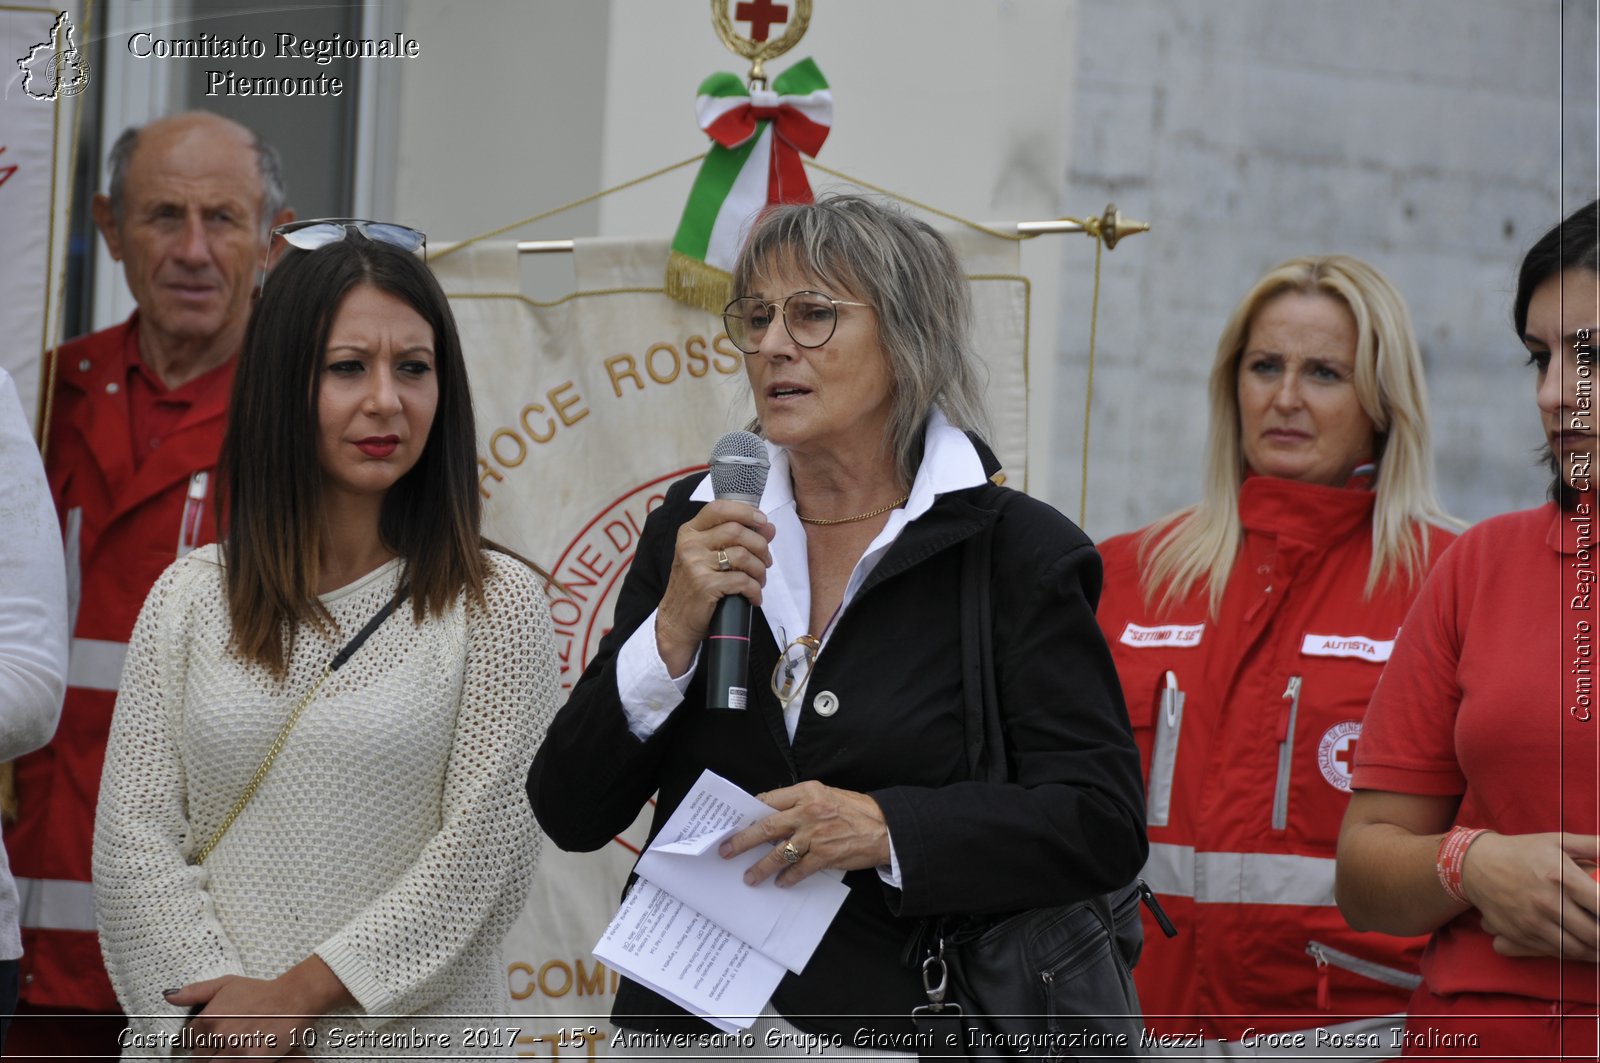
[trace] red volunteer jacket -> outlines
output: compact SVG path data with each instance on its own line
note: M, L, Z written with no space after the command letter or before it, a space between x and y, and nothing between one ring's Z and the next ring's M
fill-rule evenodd
M1424 938L1404 939L1350 930L1333 904L1334 855L1366 704L1420 582L1379 588L1363 600L1371 553L1373 493L1249 476L1239 495L1244 539L1215 621L1203 588L1169 610L1154 612L1144 606L1137 531L1099 544L1107 576L1097 615L1117 664L1145 773L1151 854L1144 875L1181 933L1165 938L1147 918L1145 951L1135 974L1148 1025L1160 1031L1236 1039L1249 1026L1263 1032L1297 1030L1406 1009ZM1429 565L1455 536L1429 529ZM1161 1015L1203 1018L1163 1021Z
M20 891L23 946L21 997L36 1007L116 1011L118 1005L102 965L95 925L90 863L94 816L110 720L127 643L148 589L177 555L215 538L211 495L224 425L229 381L221 381L135 470L132 454L126 372L127 355L138 343L138 313L121 325L76 340L60 348L46 467L66 540L71 640L69 683L59 728L49 745L15 762L20 821L5 831L4 843Z

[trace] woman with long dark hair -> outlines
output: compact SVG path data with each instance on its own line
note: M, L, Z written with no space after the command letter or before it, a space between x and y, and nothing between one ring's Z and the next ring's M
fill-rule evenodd
M1401 935L1432 934L1421 960L1422 981L1409 1003L1402 1054L1465 1057L1595 1057L1600 982L1600 898L1589 874L1600 855L1600 742L1594 681L1595 639L1600 636L1595 554L1596 330L1600 328L1600 205L1598 200L1578 210L1536 242L1522 263L1513 306L1514 329L1536 378L1535 394L1553 475L1550 504L1478 523L1444 554L1409 613L1367 714L1338 851L1337 902L1353 927Z
M278 229L291 248L269 275L243 345L220 467L227 515L224 542L175 562L150 593L135 631L110 739L96 828L94 873L102 946L118 997L133 1020L129 1052L191 1042L200 1056L250 1036L254 1052L382 1055L384 1033L455 1035L432 1051L471 1050L442 1016L505 1012L501 938L522 905L539 849L521 784L557 697L557 674L542 581L520 560L489 548L481 536L473 415L459 339L444 294L420 258L422 235L399 226L325 220ZM330 1043L331 1024L347 1035Z

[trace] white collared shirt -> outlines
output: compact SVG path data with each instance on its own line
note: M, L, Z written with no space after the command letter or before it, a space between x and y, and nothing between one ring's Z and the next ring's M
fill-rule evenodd
M969 438L935 408L928 419L923 458L905 506L891 511L887 522L854 566L837 612L821 635L818 657L825 652L833 629L863 584L905 528L928 511L939 495L981 485L986 479L981 459ZM798 635L808 633L810 612L809 565L805 531L795 508L787 452L769 442L767 446L770 470L758 508L777 529L770 547L773 561L764 586L762 610L770 634L780 651ZM698 662L698 651L683 675L672 678L660 656L655 639L656 610L651 613L619 650L617 664L618 692L632 733L642 741L652 735L680 704ZM805 700L806 684L784 706L785 728L792 743ZM890 864L878 868L879 877L894 889L901 886L899 862L890 837ZM709 502L715 498L709 475L691 494L691 500Z
M770 470L759 508L777 529L770 548L773 559L763 591L762 613L767 620L768 632L780 651L797 636L810 632L810 583L805 531L796 512L786 451L768 442ZM890 512L888 521L857 562L846 585L838 614L822 636L819 655L825 651L833 629L862 585L905 528L928 511L939 495L981 485L986 479L978 452L963 431L952 426L941 412L934 409L928 421L923 458L905 506ZM656 612L652 612L620 649L617 664L618 691L632 733L642 740L654 733L681 702L698 661L698 652L683 675L670 677L655 643ZM792 742L805 700L804 687L784 706L785 728ZM692 500L710 502L714 497L709 475L694 489Z

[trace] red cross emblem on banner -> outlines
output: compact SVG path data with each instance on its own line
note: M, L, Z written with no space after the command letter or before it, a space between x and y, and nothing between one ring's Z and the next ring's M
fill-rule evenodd
M787 22L789 15L788 5L773 3L769 0L743 0L735 5L734 15L735 21L748 22L751 26L750 37L753 41L762 42L769 39L769 30L772 25Z

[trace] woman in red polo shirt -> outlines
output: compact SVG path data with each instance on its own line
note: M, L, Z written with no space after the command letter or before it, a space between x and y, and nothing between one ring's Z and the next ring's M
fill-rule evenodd
M1210 379L1209 469L1203 501L1140 531L1101 544L1106 580L1097 615L1114 655L1146 770L1151 857L1143 874L1182 933L1169 940L1147 925L1145 952L1135 975L1148 1026L1211 1055L1241 1047L1288 1055L1383 1059L1413 985L1422 942L1352 932L1333 905L1333 856L1366 704L1421 578L1451 539L1434 490L1421 360L1404 300L1375 268L1347 256L1296 258L1273 268L1252 287L1223 329Z
M1338 901L1352 925L1395 934L1433 933L1422 961L1423 984L1410 1001L1404 1053L1477 1057L1596 1055L1596 1004L1600 997L1600 889L1587 873L1599 856L1600 691L1595 686L1600 619L1595 528L1595 331L1600 328L1600 205L1599 200L1583 207L1540 239L1522 262L1513 319L1536 376L1536 396L1554 478L1550 504L1479 523L1447 553L1422 589L1371 704L1338 853Z

